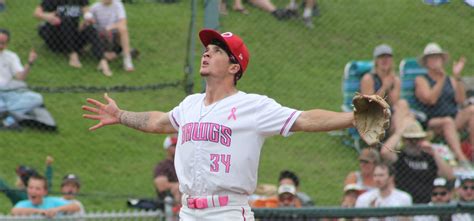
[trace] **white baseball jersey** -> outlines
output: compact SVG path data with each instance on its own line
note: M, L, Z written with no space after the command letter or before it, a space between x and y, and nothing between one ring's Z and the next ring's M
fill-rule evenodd
M258 168L260 153L266 137L279 134L288 136L291 127L301 112L290 108L284 107L268 97L254 94L248 94L239 92L207 106L204 105L205 94L195 94L187 97L169 113L170 120L175 129L179 131L178 142L175 157L175 166L180 186L180 191L188 195L201 196L232 193L250 195L256 188Z

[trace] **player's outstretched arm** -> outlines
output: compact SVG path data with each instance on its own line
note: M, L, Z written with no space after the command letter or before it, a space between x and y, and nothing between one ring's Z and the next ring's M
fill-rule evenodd
M83 110L90 112L94 114L83 114L84 118L100 121L95 125L88 129L93 130L109 125L120 124L139 130L146 132L161 133L172 133L176 131L169 120L167 113L157 111L151 112L133 112L121 110L113 99L112 99L105 93L104 97L107 102L107 104L102 103L94 99L88 98L86 101L96 107L86 106L87 105L81 106Z
M311 110L302 112L293 125L290 131L294 132L299 131L312 132L329 131L341 129L351 127L353 126L354 117L353 112L336 112L319 109L315 109Z

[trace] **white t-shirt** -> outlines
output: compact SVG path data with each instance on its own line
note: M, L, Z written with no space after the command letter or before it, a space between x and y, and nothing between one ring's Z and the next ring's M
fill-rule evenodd
M0 51L0 89L5 89L9 83L13 80L16 74L24 71L24 69L17 54L9 50L2 50L4 51Z
M439 216L431 215L421 215L419 216L415 216L413 217L413 221L442 221ZM457 213L451 215L451 221L470 221L472 220L470 214L463 214ZM428 205L434 205L431 201ZM457 202L450 202L454 204Z
M286 136L290 134L289 130L301 112L290 108L284 107L268 97L254 94L247 94L241 91L206 107L204 105L205 94L195 94L187 97L168 114L173 126L179 133L175 157L175 166L180 185L180 191L187 195L198 196L204 196L222 194L242 194L249 195L253 193L256 187L260 153L266 137L279 134Z
M126 19L126 14L123 3L120 1L113 1L110 5L106 5L101 2L97 2L92 5L90 9L90 11L93 15L97 23L97 27L101 30L105 29L107 26L116 23L122 19Z
M390 195L386 197L381 197L379 189L375 189L364 193L359 196L356 202L355 206L356 208L375 207L393 207L412 206L412 197L407 193L403 191L397 189L393 189ZM394 220L394 221L398 220L397 217L386 217L385 221L386 220ZM372 218L368 220L378 220Z

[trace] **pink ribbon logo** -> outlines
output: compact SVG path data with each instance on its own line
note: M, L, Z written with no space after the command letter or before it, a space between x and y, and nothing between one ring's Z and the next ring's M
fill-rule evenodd
M236 116L235 113L237 109L235 108L237 107L233 107L231 110L231 112L229 116L228 115L228 119L229 121L232 117L235 121L236 120Z

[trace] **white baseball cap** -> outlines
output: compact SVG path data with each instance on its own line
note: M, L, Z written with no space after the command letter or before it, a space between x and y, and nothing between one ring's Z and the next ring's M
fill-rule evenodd
M297 194L296 193L296 189L294 185L284 184L282 185L280 185L278 189L278 194L289 193L293 195Z
M176 146L177 142L178 139L176 135L170 135L166 137L163 143L163 147L166 151L169 147L173 146Z

